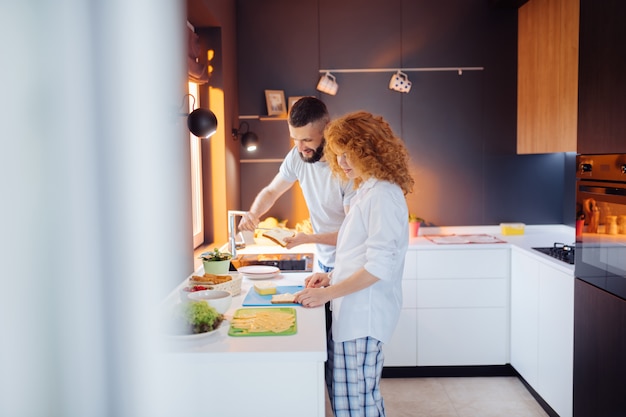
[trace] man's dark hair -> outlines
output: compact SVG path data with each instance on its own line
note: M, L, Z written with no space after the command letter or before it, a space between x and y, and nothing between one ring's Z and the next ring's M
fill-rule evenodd
M326 105L320 100L314 97L303 97L296 102L292 107L289 113L289 124L294 127L302 127L313 122L323 121L323 127L330 121L330 117Z

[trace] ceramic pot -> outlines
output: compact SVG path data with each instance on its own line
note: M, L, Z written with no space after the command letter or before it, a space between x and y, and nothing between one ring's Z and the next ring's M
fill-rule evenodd
M230 266L230 260L215 261L211 261L203 260L203 264L205 273L218 275L223 274L228 274Z

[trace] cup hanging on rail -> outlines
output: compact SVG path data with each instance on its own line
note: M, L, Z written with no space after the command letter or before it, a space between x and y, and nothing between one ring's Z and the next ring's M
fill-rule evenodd
M389 89L400 92L405 93L409 93L412 85L411 81L409 81L408 76L404 73L398 70L395 74L393 74L390 80L389 85Z
M317 85L317 90L322 92L333 96L337 94L338 86L336 79L330 72L327 72L321 76L319 81Z

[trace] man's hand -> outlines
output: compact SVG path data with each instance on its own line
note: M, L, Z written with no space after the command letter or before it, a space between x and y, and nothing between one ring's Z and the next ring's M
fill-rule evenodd
M254 232L258 225L260 221L260 219L250 212L248 210L241 218L240 222L238 226L238 230L243 231L245 230Z
M282 240L284 240L286 244L285 248L290 249L296 246L303 244L309 243L313 243L313 241L311 237L311 235L301 232L297 232L294 236L290 237L286 237Z

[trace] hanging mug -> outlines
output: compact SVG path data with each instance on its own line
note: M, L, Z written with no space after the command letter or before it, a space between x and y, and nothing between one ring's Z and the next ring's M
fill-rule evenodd
M317 85L317 90L330 95L336 95L338 89L338 85L334 76L328 72L321 76L319 81Z
M400 92L407 93L410 91L412 83L408 80L408 76L404 73L398 70L391 78L389 84L389 89Z

